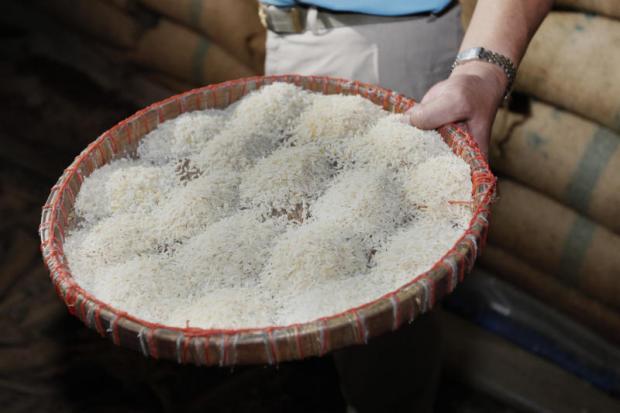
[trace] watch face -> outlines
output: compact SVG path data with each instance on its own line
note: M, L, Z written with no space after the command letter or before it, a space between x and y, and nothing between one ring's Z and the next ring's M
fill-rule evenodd
M477 47L469 49L468 49L458 54L457 57L458 60L466 60L479 59L481 56L484 49L481 47Z

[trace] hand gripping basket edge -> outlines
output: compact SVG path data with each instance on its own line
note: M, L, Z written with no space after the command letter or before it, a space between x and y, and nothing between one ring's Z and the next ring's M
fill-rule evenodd
M212 85L182 93L147 107L102 134L83 151L64 172L52 189L43 209L40 228L41 250L56 290L70 312L104 337L109 337L115 344L134 349L150 357L175 360L179 363L193 363L199 365L215 365L270 364L313 356L319 356L349 345L365 343L369 338L394 330L430 309L445 295L451 292L473 265L486 240L490 205L494 195L496 180L471 136L456 125L447 125L438 130L451 149L471 166L473 189L474 214L465 233L430 270L418 276L412 273L412 281L373 301L338 314L299 324L246 329L208 329L171 327L142 320L101 302L80 287L72 277L63 252L64 232L72 223L75 198L84 179L97 168L119 157L135 151L141 138L160 124L185 112L210 108L223 108L261 86L278 81L291 82L305 89L327 94L341 93L359 95L392 112L404 112L416 102L386 89L363 83L327 77L285 75L247 78Z

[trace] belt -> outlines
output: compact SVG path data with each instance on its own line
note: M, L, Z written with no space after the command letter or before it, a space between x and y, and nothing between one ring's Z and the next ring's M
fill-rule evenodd
M318 11L316 22L312 27L320 30L349 26L405 21L414 18L429 18L433 19L446 12L454 5L454 1L450 6L438 13L421 13L413 15L401 16L382 16L357 13L350 13L332 12L322 9ZM282 34L301 33L306 30L306 18L309 12L310 8L302 6L282 7L267 4L259 3L259 15L261 22L265 28L271 31Z

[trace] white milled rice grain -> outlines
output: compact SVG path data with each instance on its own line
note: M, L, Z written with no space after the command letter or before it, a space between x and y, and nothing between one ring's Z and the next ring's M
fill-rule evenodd
M192 156L192 160L195 165L202 170L218 170L223 168L241 171L250 167L259 159L268 155L279 145L286 141L294 128L300 114L310 103L313 95L305 91L301 91L293 85L284 83L276 83L268 88L260 90L249 95L231 109L230 117L223 130L199 152Z
M129 313L148 320L162 320L172 308L176 307L179 301L183 300L185 283L180 283L169 270L168 257L160 254L143 254L118 263L114 263L96 269L88 276L94 279L92 291L96 293L97 298ZM75 280L82 283L79 277Z
M249 205L266 205L272 208L288 210L294 209L298 204L305 204L321 193L334 173L329 161L323 150L316 145L311 144L298 147L283 147L277 150L270 156L262 159L251 169L246 172L240 188L240 196L243 203Z
M215 109L205 111L195 111L182 114L176 118L165 122L161 124L143 138L138 148L138 154L141 159L157 163L165 162L174 159L179 159L201 150L223 127L227 119L227 112Z
M446 253L463 234L465 228L444 219L438 219L434 216L422 215L414 220L411 225L401 229L395 234L376 252L374 259L376 264L372 271L376 276L384 278L387 284L396 285L401 285L427 270Z
M427 214L442 217L461 217L467 214L468 206L463 203L471 202L472 186L469 166L464 162L459 162L459 158L453 153L430 158L420 164L414 168L403 171L404 192L407 199L411 204L424 208ZM434 189L424 188L432 182ZM421 192L420 188L426 189Z
M194 111L164 123L143 138L138 148L138 159L119 159L98 169L85 180L74 204L78 222L65 239L64 250L76 282L99 299L144 320L180 327L244 328L307 322L365 304L393 291L427 270L462 236L472 215L470 166L454 154L435 131L421 131L402 122L403 116L388 113L360 96L315 95L290 84L276 83L257 90L225 110Z
M175 178L173 172L174 167L170 164L155 166L140 160L120 159L95 170L84 182L75 203L75 209L77 214L88 222L94 222L114 214L130 212L147 212L157 205L172 190Z
M448 146L441 139L437 139L437 132L416 130L414 139L411 125L404 123L409 117L399 114L392 114L379 120L376 124L365 133L358 138L348 141L345 150L344 158L349 163L353 162L357 166L399 168L413 166L428 158L445 154L452 153Z
M186 306L176 308L162 319L165 324L186 327L225 326L232 329L250 326L259 327L267 327L279 322L275 317L277 311L274 300L263 291L256 288L239 287L235 288L218 289L198 297ZM222 320L227 320L223 324Z
M109 201L109 209L111 213L140 212L146 212L151 210L157 206L165 197L173 184L174 176L170 167L158 167L149 165L147 166L138 164L134 166L130 166L118 169L111 173L105 185L101 188L106 194Z
M331 156L336 158L341 156L346 141L364 132L379 119L389 114L371 102L359 96L323 95L314 95L311 105L300 116L291 139L291 144L300 145L311 143L318 143Z
M222 170L203 175L183 186L179 186L158 208L154 210L148 218L153 223L147 231L166 243L178 241L192 236L205 229L209 225L235 212L238 201L238 194L239 176L232 171Z
M300 291L312 288L319 284L333 280L353 276L366 270L369 265L369 251L366 247L363 239L354 231L331 222L315 222L292 228L280 238L272 250L270 261L262 277L265 285L269 289L275 292L287 292L294 295Z
M339 278L331 281L316 284L312 289L302 290L292 294L280 295L282 301L279 307L282 311L278 313L278 320L284 325L307 322L326 316L325 308L329 308L329 314L337 314L352 308L357 307L375 300L385 293L396 289L405 283L397 284L381 276L377 276L371 269L370 271L346 278Z
M109 196L105 190L106 183L109 181L110 177L115 171L123 169L134 162L126 159L119 159L119 160L103 166L93 171L83 183L75 202L75 211L77 215L90 222L93 222L107 216L111 213Z
M223 219L209 226L202 232L190 239L177 249L172 260L178 273L184 274L184 279L189 279L193 285L192 294L205 294L211 291L223 289L234 289L244 287L255 287L258 281L256 276L262 269L268 257L264 249L269 249L272 242L286 227L285 218L277 218L264 220L253 210L245 210Z
M65 240L64 251L77 278L81 276L87 277L92 270L128 260L135 256L157 251L158 239L149 235L149 229L153 224L148 215L140 213L125 213L112 215L97 222L72 232L70 236Z
M341 173L333 182L329 189L311 206L310 211L313 219L334 224L346 225L369 235L383 235L391 232L406 219L407 209L403 208L403 202L402 189L394 174L389 174L385 168L379 169L352 169Z

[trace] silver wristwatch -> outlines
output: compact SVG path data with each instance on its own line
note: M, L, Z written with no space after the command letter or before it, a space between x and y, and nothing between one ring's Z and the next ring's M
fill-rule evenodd
M479 60L488 62L497 65L503 70L507 77L508 81L507 87L503 98L506 99L510 96L512 85L516 76L516 69L514 64L509 58L503 55L486 49L482 47L475 47L463 51L458 54L452 66L452 71L457 66L463 63L474 60Z

